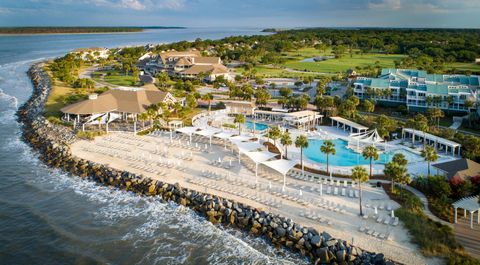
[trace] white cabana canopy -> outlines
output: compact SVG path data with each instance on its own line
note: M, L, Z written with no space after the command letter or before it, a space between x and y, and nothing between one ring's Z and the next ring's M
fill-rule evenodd
M182 133L189 135L190 139L190 143L192 140L192 134L198 130L198 128L197 127L187 126L186 127L178 128L177 127L176 131Z
M236 136L230 137L230 140L233 142L239 142L248 141L254 137L252 137L244 135L238 135Z
M267 161L275 157L277 154L269 152L270 151L253 151L251 152L246 152L245 155L249 157L255 164L255 175L257 178L258 174L258 164L262 162Z
M238 147L239 151L239 153L246 153L260 148L264 146L259 143L260 142L234 142L237 147Z
M260 163L278 172L283 175L284 178L283 189L285 189L286 183L286 175L290 169L292 169L297 163L297 161L291 160L281 159L277 159L279 160L267 161Z
M234 133L228 132L222 132L218 133L214 135L213 136L220 139L230 139Z
M202 130L196 131L193 133L195 134L209 138L209 143L211 147L212 141L212 136L217 133L221 131L220 129L209 127L203 129Z
M470 211L470 225L472 229L473 227L473 216L474 212L477 212L477 223L479 223L480 225L480 208L479 197L478 195L476 196L472 196L463 198L453 203L454 211L454 221L456 224L457 220L457 209L459 208L464 209L464 215L466 218L466 211Z
M384 142L384 139L379 135L377 130L375 129L373 130L372 130L365 132L354 133L350 134L350 137L357 140L364 142L375 143L379 143Z
M268 160L276 156L277 154L269 152L270 151L253 151L249 152L246 152L245 155L249 157L253 162L257 163L257 164Z

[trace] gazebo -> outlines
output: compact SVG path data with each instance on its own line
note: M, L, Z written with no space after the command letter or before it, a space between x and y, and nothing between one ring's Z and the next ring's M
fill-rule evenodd
M466 218L466 212L469 211L470 213L470 227L473 228L473 216L476 211L477 213L477 223L480 224L480 208L479 197L478 195L476 196L472 196L464 198L461 199L452 204L454 208L454 223L457 223L457 209L459 208L463 209L464 213L464 217Z
M279 160L267 161L260 163L278 172L283 175L283 185L282 189L284 192L286 185L286 175L290 169L291 169L298 163L297 161L282 159L277 159Z

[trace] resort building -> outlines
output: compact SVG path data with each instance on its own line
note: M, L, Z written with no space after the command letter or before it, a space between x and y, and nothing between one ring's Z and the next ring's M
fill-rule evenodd
M119 130L126 131L132 130L136 133L137 127L138 115L147 111L148 106L164 103L170 106L178 101L171 93L156 90L152 90L141 88L119 88L109 90L99 95L95 94L90 95L88 99L64 107L60 110L64 115L65 121L74 121L74 127L80 124L85 131L85 126L94 125L106 125L107 132L111 122L122 123Z
M79 48L72 51L71 53L79 57L83 60L87 60L94 59L94 60L102 58L105 59L110 55L110 50L106 48L94 47L90 48Z
M473 103L477 102L478 98L477 92L480 88L480 76L429 74L425 71L421 70L399 69L391 69L382 69L380 76L376 78L362 77L357 77L353 84L354 86L354 94L362 99L366 99L370 98L380 102L395 104L404 103L409 109L420 110L425 110L430 107L437 107L454 111L465 112L469 110L469 101Z
M255 103L248 101L223 101L226 107L227 113L233 115L242 114L248 116L253 116L256 108Z
M206 75L203 77L208 81L214 81L217 77L222 76L228 80L232 79L229 74L228 69L222 64L222 60L218 57L209 57L201 56L199 51L194 50L192 51L179 52L175 51L161 52L157 57L152 57L150 61L145 64L145 69L149 72L153 74L160 72L166 72L171 75L175 75L186 78L195 78L202 74Z
M464 181L476 176L480 176L480 164L477 163L469 159L463 158L458 160L443 162L444 163L439 163L432 165L436 170L436 174L445 176L446 180L458 179Z

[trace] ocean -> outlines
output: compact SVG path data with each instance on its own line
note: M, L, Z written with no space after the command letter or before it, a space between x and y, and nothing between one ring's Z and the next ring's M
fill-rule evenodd
M228 36L261 34L260 29L248 28L189 28L183 29L146 30L142 33L29 35L19 36L0 36L0 264L307 264L306 260L281 249L276 249L260 238L255 238L237 230L215 226L190 210L172 203L164 203L154 198L146 198L84 180L45 166L37 159L37 155L21 140L21 128L15 117L16 110L31 94L32 86L26 72L33 62L60 56L73 49L83 47L116 47L120 46L154 44L201 38L217 39Z

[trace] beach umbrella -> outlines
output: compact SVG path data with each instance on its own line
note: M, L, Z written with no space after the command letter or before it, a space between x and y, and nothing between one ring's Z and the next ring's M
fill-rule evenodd
M205 149L207 150L208 149L208 145L206 143L205 145Z
M221 157L219 157L218 160L219 163L222 163Z
M271 181L269 181L269 189L273 188L272 187Z
M302 196L303 194L301 189L299 189L299 196Z
M196 148L198 148L198 142L196 142L195 145Z
M395 217L394 210L391 210L391 217L394 218Z
M229 162L229 166L232 166L232 159L230 158Z
M323 186L321 182L320 184L320 196L324 195L323 194Z
M375 205L374 210L376 216L378 213L377 207Z

